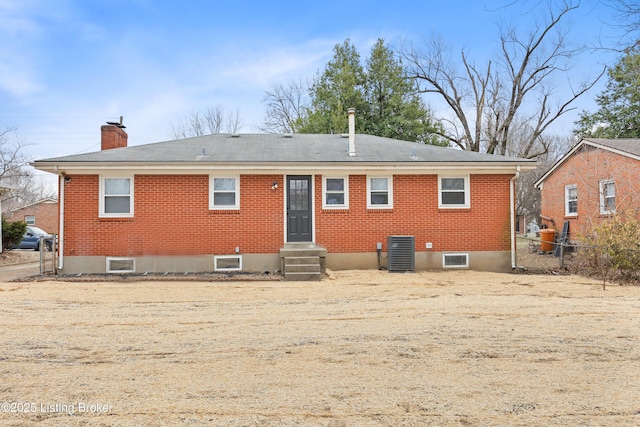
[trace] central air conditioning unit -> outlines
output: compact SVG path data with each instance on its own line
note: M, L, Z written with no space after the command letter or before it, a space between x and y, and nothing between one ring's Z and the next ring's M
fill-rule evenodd
M415 236L388 236L388 254L387 258L388 260L387 267L388 271L415 271Z

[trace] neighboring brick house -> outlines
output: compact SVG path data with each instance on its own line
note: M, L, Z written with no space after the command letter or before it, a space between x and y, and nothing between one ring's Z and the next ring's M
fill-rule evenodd
M591 224L607 218L617 212L640 210L640 139L583 139L534 184L541 192L541 213L543 218L547 218L546 225L560 232L565 221L569 222L570 240L573 240Z
M7 221L23 221L29 225L38 227L52 234L58 234L58 200L51 198L46 198L19 208L8 211L3 215Z
M416 269L465 268L494 271L510 271L515 264L514 209L515 179L519 171L534 169L535 161L444 148L355 133L351 114L349 135L292 134L212 135L127 147L127 135L119 125L102 126L102 151L36 161L33 167L60 175L60 267L65 273L142 272L179 272L221 270L275 271L283 267L284 252L295 247L324 247L319 255L329 269L375 268L387 264L388 236L413 236L410 251ZM396 239L391 242L396 255Z

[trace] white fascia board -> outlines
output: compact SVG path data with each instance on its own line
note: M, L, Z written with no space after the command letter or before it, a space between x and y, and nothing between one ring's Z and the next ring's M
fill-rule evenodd
M513 174L519 166L521 171L534 170L538 163L530 162L522 163L510 162L508 163L422 163L400 164L364 164L345 163L339 164L314 163L304 164L265 164L261 165L251 164L208 163L186 164L141 164L133 163L95 164L91 163L53 164L44 163L32 164L36 169L57 174L63 173L84 174L97 174L102 172L129 171L134 171L138 174L208 174L214 171L232 171L247 174L301 173L342 172L360 173L375 172L388 172L398 174L435 173L439 171L458 171L462 170L469 173L484 174Z

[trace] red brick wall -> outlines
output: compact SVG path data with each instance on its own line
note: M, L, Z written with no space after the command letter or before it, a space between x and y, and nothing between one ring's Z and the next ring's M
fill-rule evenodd
M282 176L241 176L241 209L237 211L208 210L208 176L198 175L159 176L155 175L136 175L134 179L134 218L98 218L99 179L97 175L75 176L65 187L66 204L65 221L65 254L77 256L105 255L114 256L228 254L234 253L236 246L244 253L276 253L284 242L283 228L284 224L282 194L282 185L276 190L269 189L275 179L282 184Z
M554 219L556 229L561 230L565 220L570 220L570 231L573 237L580 233L591 223L600 221L609 216L600 214L600 195L599 184L600 180L614 179L616 192L616 209L618 213L628 209L640 209L640 161L608 151L587 147L587 149L577 152L544 181L541 193L541 214ZM565 216L565 185L577 185L578 205L578 216Z
M58 203L48 203L42 202L20 209L16 210L5 216L7 221L25 221L25 216L32 215L36 218L35 226L40 228L50 233L54 234L58 234Z
M65 255L78 256L106 255L113 256L221 254L233 252L238 245L243 253L277 253L284 243L284 177L280 175L242 175L240 179L241 209L237 211L211 211L208 206L208 175L136 175L134 187L134 218L98 218L99 179L98 175L74 175L65 188ZM352 175L349 180L349 210L322 210L322 178L319 174L315 178L315 210L316 242L334 253L361 252L375 252L377 242L382 242L385 250L387 235L416 235L416 250L425 251L425 242L433 242L433 251L509 251L509 181L512 175L471 175L471 205L470 209L438 209L437 175L395 175L393 185L394 209L366 209L366 175ZM271 183L278 180L279 188L272 191Z
M375 252L377 242L383 242L383 251L387 250L387 235L415 235L416 251L425 251L425 244L430 241L433 245L432 251L507 251L510 246L509 187L511 175L470 175L471 196L469 209L438 209L437 175L394 175L393 186L394 209L367 209L366 175L351 175L349 181L349 210L323 210L321 193L322 177L316 175L316 241L331 253Z

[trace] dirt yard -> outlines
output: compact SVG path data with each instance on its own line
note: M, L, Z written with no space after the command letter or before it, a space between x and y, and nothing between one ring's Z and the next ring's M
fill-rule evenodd
M465 272L430 272L410 274L350 271L333 273L323 282L40 282L0 283L0 405L0 424L12 426L141 426L205 425L236 426L416 426L427 425L552 426L640 426L640 288L609 285L605 291L599 282L575 276L517 275Z

